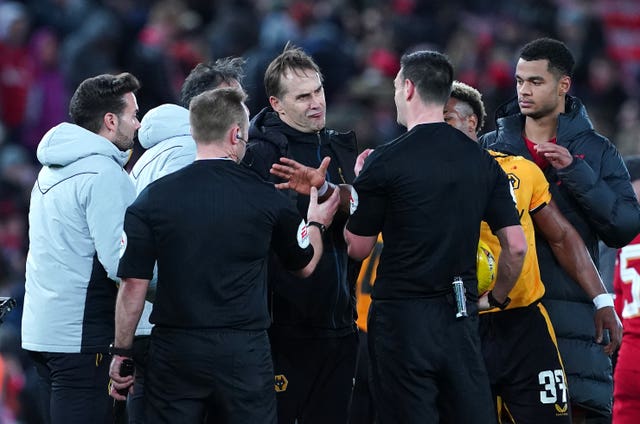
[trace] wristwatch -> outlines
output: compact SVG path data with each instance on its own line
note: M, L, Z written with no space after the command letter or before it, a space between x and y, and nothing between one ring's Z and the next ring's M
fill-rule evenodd
M321 234L323 234L325 233L327 228L326 227L324 224L314 221L309 221L307 224L308 228L310 226L315 226L320 229Z
M492 290L490 290L487 295L488 302L490 306L500 308L498 309L503 310L507 308L511 301L511 299L508 295L503 303L498 302L493 295Z
M111 356L116 355L126 357L132 357L133 355L133 349L131 348L123 348L115 347L113 343L112 342L109 346L108 352Z

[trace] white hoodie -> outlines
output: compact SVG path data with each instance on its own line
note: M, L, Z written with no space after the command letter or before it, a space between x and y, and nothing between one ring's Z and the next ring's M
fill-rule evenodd
M106 352L109 344L113 340L117 273L125 209L135 200L135 190L123 167L130 156L105 138L73 124L63 123L47 132L38 146L37 157L43 166L32 190L29 217L29 250L26 266L26 290L22 326L22 347L34 351L74 353Z
M140 143L146 150L133 167L130 175L138 194L150 183L162 177L193 163L196 155L196 145L190 134L189 111L181 106L170 104L163 104L147 112L142 120L138 135ZM152 325L149 320L153 305L147 301L134 335L147 335L151 333ZM157 270L154 270L154 278L151 282L147 298L153 299L155 294L155 285L157 281Z

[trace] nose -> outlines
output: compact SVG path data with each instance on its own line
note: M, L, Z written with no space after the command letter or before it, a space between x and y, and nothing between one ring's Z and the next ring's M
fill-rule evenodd
M529 83L525 81L520 84L518 88L518 92L521 94L530 94L530 85Z

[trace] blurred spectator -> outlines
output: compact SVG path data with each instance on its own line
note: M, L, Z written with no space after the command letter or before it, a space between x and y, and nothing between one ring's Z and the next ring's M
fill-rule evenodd
M29 19L27 10L21 3L13 2L0 3L0 120L7 126L9 140L18 142L22 141L22 126L26 112L28 92L34 78L34 69L27 43L29 31Z
M616 120L618 130L613 138L613 140L622 156L640 155L640 101L636 96L624 102L620 107Z
M64 78L59 66L59 40L55 33L49 29L43 28L36 31L32 36L30 42L30 53L34 63L34 81L30 87L24 123L24 143L35 156L37 145L47 131L54 126L68 119L67 109L68 101L68 94L64 82Z

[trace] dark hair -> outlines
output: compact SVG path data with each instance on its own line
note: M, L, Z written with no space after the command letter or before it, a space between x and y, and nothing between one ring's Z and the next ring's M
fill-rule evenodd
M180 96L180 102L183 107L188 108L192 98L208 90L217 88L224 83L230 84L234 80L241 84L244 77L244 72L243 67L246 61L242 58L236 57L227 57L219 59L214 62L205 63L200 63L192 70L183 83Z
M624 159L625 164L630 175L630 181L632 182L636 180L640 179L640 155L636 155L632 156L629 156Z
M189 107L190 113L190 123L193 137L196 142L207 142L220 140L232 125L237 124L241 126L248 125L248 118L244 103L247 96L242 90L232 87L225 87L207 91L194 97L191 102Z
M117 75L104 74L84 80L78 87L72 97L69 108L69 114L72 122L94 133L98 133L102 127L104 115L109 112L121 116L126 106L125 94L134 93L141 87L137 78L128 72Z
M541 38L530 42L523 47L519 57L527 61L542 60L548 60L548 70L559 77L566 75L570 77L572 76L575 63L572 53L563 42L550 38Z
M485 123L486 113L481 94L477 89L459 81L453 81L451 93L451 97L456 99L469 105L478 119L478 123L475 130L478 132L482 129Z
M419 51L407 54L404 54L401 59L401 74L403 78L412 81L416 88L423 102L430 103L445 104L449 98L453 79L453 68L448 58L444 54L433 51Z
M265 90L267 97L273 96L279 98L286 94L281 84L281 79L286 73L290 71L298 75L305 74L307 70L317 73L321 81L323 81L323 76L318 66L314 61L312 57L308 55L301 49L287 42L284 48L283 52L272 61L268 66L265 72L264 81Z

